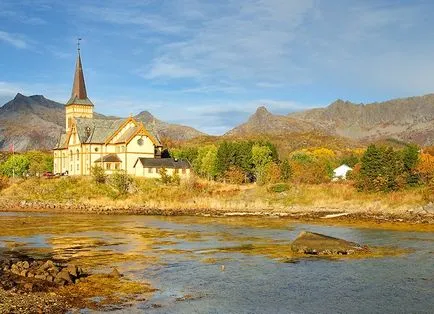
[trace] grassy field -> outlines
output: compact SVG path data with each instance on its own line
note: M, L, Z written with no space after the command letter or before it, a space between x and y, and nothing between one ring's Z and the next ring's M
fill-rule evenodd
M255 184L234 185L208 181L194 178L183 182L179 185L166 185L156 180L135 178L128 194L122 195L113 187L109 184L97 184L89 177L63 177L54 179L38 179L16 180L0 192L0 199L14 201L37 201L51 203L60 203L98 205L103 205L122 208L138 206L163 209L210 209L246 212L259 211L292 211L297 208L315 210L373 211L400 212L423 206L429 202L426 196L429 192L426 187L419 187L396 192L384 193L365 193L359 192L349 183L333 183L314 185L296 184L298 185L283 184L259 186Z

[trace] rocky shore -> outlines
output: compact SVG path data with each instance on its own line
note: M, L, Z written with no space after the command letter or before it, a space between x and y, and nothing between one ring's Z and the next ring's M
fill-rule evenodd
M152 291L152 289L127 280L114 268L107 274L100 273L96 274L87 273L79 266L73 263L60 262L52 259L35 259L29 256L21 254L14 250L8 250L0 249L0 313L64 313L86 308L98 310L104 310L108 306L123 305L126 301L133 300L138 295ZM105 303L98 300L105 300ZM130 296L129 292L133 292Z
M5 199L0 199L0 212L46 212L70 214L91 214L114 215L150 215L173 216L202 216L223 217L230 216L287 217L295 220L308 221L364 222L385 223L399 223L423 225L434 225L434 204L430 203L424 206L409 208L372 209L356 208L349 207L344 210L341 208L306 206L289 206L285 209L279 208L277 209L269 208L262 210L249 210L247 207L245 210L198 208L187 207L181 208L155 208L133 205L115 206L69 202L63 203L54 203L35 201L16 201Z
M85 279L88 275L79 267L73 264L64 264L55 262L52 260L37 260L23 256L8 256L3 253L0 257L0 313L64 313L75 305L64 295L57 293L59 288L68 285L74 285Z

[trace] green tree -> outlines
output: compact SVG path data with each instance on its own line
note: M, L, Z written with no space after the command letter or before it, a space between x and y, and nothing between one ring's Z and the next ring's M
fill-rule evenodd
M281 180L285 182L291 181L289 180L291 179L293 172L290 162L286 159L281 162L280 167Z
M401 156L391 147L378 147L374 145L370 145L362 157L360 171L357 177L356 185L360 190L375 191L387 191L396 190L402 187L402 175L404 167Z
M9 177L18 176L25 176L28 171L30 163L29 159L24 155L20 155L14 154L9 156L7 160L3 164L0 169L1 174L2 174Z
M28 171L31 176L40 175L41 175L45 172L52 172L53 170L53 155L49 153L38 151L30 151L24 154L29 160L29 167Z
M174 158L181 160L187 160L192 164L193 164L198 156L198 148L196 147L184 147L186 148L171 149L170 151L170 155Z
M218 173L217 172L216 166L217 156L217 149L215 146L210 148L207 152L207 154L203 157L202 162L202 167L201 169L203 174L210 180L215 179Z
M123 170L116 170L110 177L110 185L116 189L121 195L127 194L133 181L131 177Z
M271 163L273 160L272 156L272 152L268 146L261 146L256 144L252 148L252 162L255 168L256 179L258 183L263 184L264 182L264 177L267 164Z
M406 183L411 186L417 185L420 179L418 173L416 169L418 165L420 157L419 151L419 147L415 145L407 145L402 151L402 158L404 170L406 178Z
M216 160L215 169L218 176L224 176L225 172L229 169L230 166L235 164L235 153L233 145L232 146L230 142L224 141L223 141L218 147L216 155Z
M91 173L94 180L97 184L105 184L107 180L107 175L106 175L104 170L101 166L97 165L91 168Z

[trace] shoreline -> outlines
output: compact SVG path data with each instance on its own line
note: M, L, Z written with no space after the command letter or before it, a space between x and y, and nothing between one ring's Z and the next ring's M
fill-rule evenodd
M225 208L218 209L212 208L195 208L186 206L182 208L160 208L134 205L118 206L97 205L86 203L56 203L35 201L31 202L0 199L0 212L21 212L88 215L136 215L159 216L181 216L223 218L247 217L251 218L260 217L289 219L296 222L320 224L331 224L352 225L362 227L423 231L434 232L434 204L412 208L390 208L366 209L359 207L349 207L344 209L337 207L293 206L285 208L278 206L261 210L244 210Z

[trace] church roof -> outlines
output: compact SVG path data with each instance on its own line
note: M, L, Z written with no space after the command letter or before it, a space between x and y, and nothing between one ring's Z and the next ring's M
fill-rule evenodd
M94 161L94 163L103 162L122 162L118 155L114 154L109 154L102 157L103 158L98 158L98 159Z
M59 149L66 148L65 144L66 138L66 133L61 133L59 137L55 147L54 149Z
M106 138L110 136L121 126L125 119L108 120L110 119L97 119L79 118L75 118L78 135L81 143L105 143Z
M73 104L87 105L94 106L87 96L87 94L84 77L80 53L78 53L77 58L75 71L74 78L73 89L72 87L71 97L66 104L67 106Z
M135 168L138 162L140 162L144 168L157 168L178 169L186 169L191 168L191 167L188 161L184 160L179 160L171 158L147 158L139 157L136 162L134 166Z

